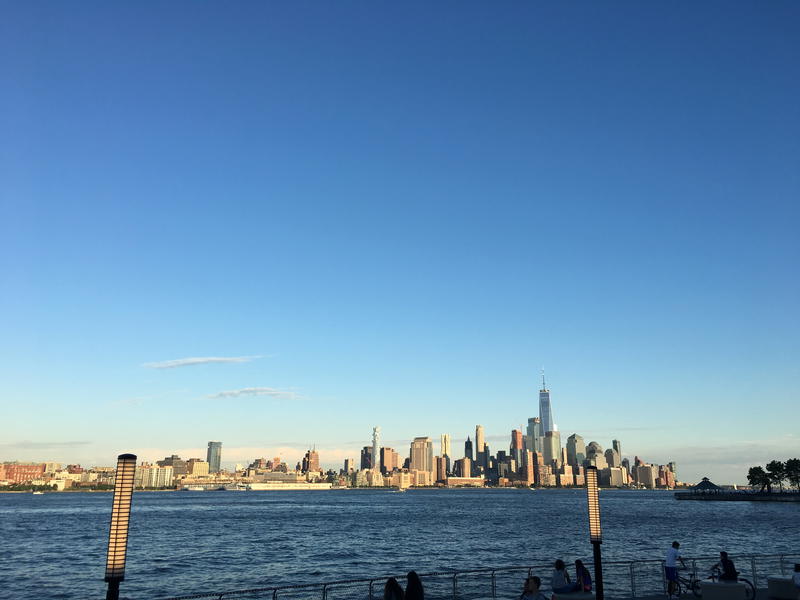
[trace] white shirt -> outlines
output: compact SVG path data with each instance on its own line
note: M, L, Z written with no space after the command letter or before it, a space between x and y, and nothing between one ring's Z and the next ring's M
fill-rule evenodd
M680 555L677 548L670 547L666 554L665 562L665 566L673 568L677 567L677 561L680 557Z

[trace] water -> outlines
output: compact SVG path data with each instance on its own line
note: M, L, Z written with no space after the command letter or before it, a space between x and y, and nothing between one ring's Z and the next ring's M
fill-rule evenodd
M193 593L398 574L415 568L418 572L549 563L557 557L591 563L585 496L583 490L412 490L402 493L379 490L248 492L186 492L136 493L134 499L126 578L121 587L123 597L137 600ZM0 597L17 600L103 598L105 593L103 574L111 498L107 493L54 493L42 495L0 493ZM602 491L603 560L661 558L673 539L681 540L684 555L713 555L723 548L732 553L800 553L800 503L765 503L676 501L670 492ZM514 574L513 586L519 585L520 575ZM606 574L609 581L620 575Z

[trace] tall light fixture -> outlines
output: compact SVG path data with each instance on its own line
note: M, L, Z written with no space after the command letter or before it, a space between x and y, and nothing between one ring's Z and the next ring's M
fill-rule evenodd
M586 477L585 477L587 493L590 539L593 546L593 551L595 574L595 592L596 600L603 600L603 586L601 553L602 533L600 520L599 493L597 478L597 466L588 466L586 469Z
M131 505L137 456L132 454L122 454L118 456L109 535L105 580L108 584L106 600L119 600L119 584L124 578L127 545Z

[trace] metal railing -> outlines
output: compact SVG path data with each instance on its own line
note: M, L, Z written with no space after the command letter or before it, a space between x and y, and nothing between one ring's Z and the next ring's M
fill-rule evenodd
M483 600L503 598L513 600L519 597L526 577L537 574L542 578L543 588L547 588L553 562L530 565L466 570L453 570L420 574L425 590L425 597L432 600ZM165 598L162 600L191 600L195 599L238 600L380 600L383 596L383 587L389 575L380 577L294 585L264 587L215 592L206 592ZM604 590L607 596L613 598L634 598L667 593L662 559L626 561L603 561ZM756 588L766 585L766 575L789 574L795 562L800 562L800 554L762 554L758 555L731 555L741 575L751 580ZM719 556L683 558L694 573L702 576L719 558ZM402 583L406 576L395 576ZM583 560L587 564L592 565L592 560Z

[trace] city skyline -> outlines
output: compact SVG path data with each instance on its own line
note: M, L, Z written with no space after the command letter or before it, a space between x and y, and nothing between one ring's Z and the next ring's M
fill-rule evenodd
M13 3L4 10L0 50L3 79L0 169L0 398L4 426L0 460L51 460L109 465L121 451L156 459L176 453L203 458L208 440L223 441L223 462L282 454L296 462L315 443L323 462L359 457L374 424L381 423L384 446L451 431L455 450L479 422L493 451L512 428L527 434L537 400L538 370L545 366L561 445L572 432L600 442L621 438L626 452L680 464L681 477L739 483L747 466L800 453L795 415L800 381L800 283L799 78L792 76L800 52L799 3L670 5L628 2L618 4L454 3L388 5L247 3L238 7L177 1L158 8L113 4Z

